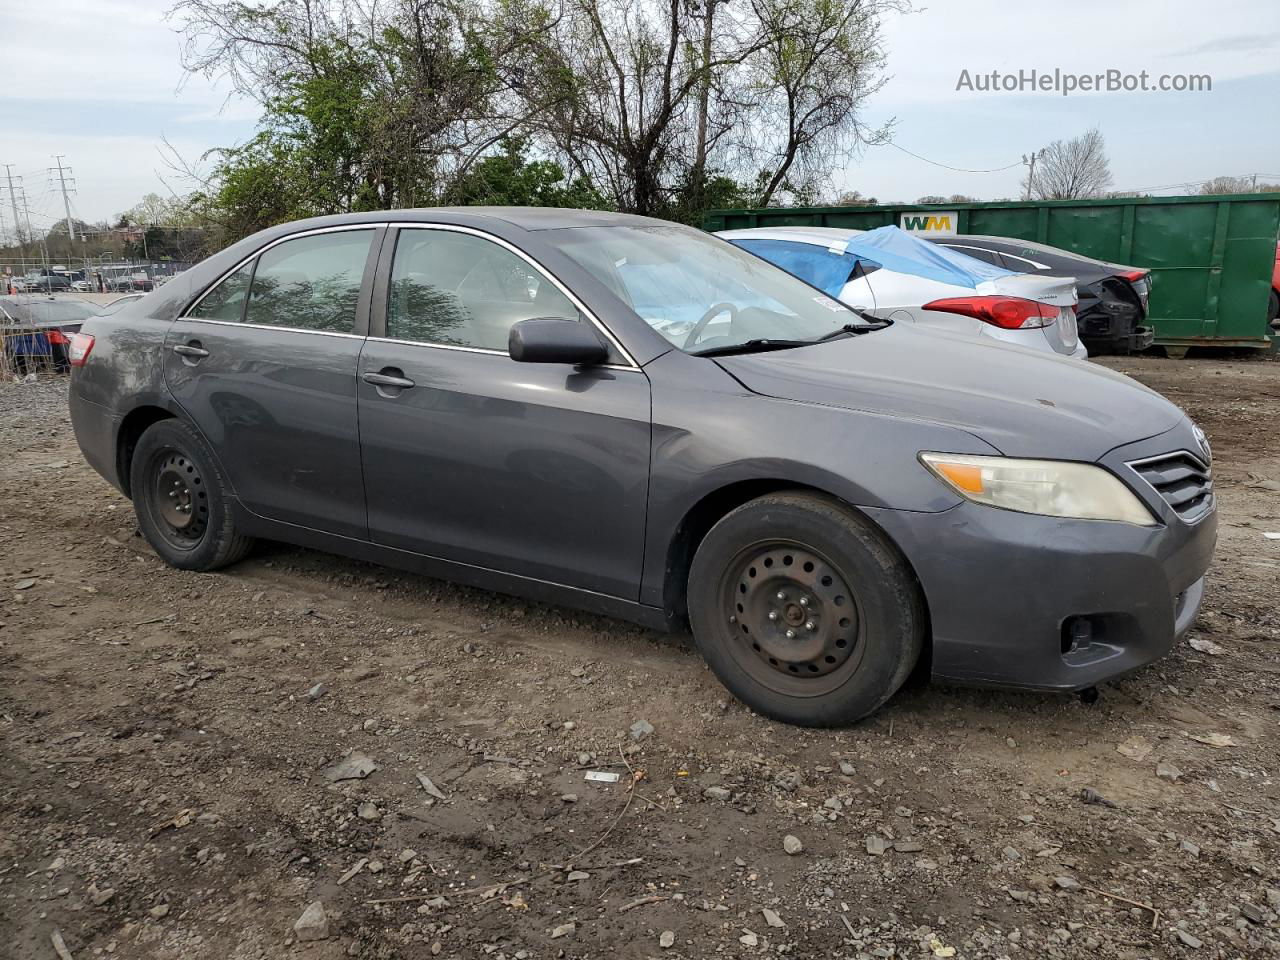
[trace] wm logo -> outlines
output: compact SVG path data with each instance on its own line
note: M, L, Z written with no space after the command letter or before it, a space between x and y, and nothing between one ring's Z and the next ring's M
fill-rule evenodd
M952 221L949 215L938 216L921 214L917 215L903 214L903 229L912 232L952 232Z

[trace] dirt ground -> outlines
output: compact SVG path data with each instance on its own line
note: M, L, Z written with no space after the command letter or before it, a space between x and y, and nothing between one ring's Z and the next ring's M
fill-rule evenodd
M213 575L167 569L135 535L130 505L81 462L67 419L64 381L0 386L0 956L167 958L661 957L1227 957L1280 956L1280 544L1263 533L1280 529L1280 363L1270 359L1107 360L1168 395L1199 420L1214 443L1222 528L1206 604L1196 631L1165 660L1103 690L1099 701L912 685L872 719L848 730L806 731L764 721L730 699L682 638L287 547L263 543L247 562ZM300 943L293 925L316 900L325 913L301 932L329 935ZM373 772L364 779L330 780L342 759ZM594 769L621 775L614 784L585 781ZM1086 787L1115 804L1083 803Z

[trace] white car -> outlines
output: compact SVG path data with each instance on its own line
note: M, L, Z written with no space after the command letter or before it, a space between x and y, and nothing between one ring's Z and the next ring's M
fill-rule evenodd
M787 270L833 297L869 315L936 327L1077 359L1086 359L1088 354L1078 336L1075 313L1077 298L1074 278L1048 277L1012 272L922 240L890 226L871 231L815 227L780 227L727 230L716 235Z

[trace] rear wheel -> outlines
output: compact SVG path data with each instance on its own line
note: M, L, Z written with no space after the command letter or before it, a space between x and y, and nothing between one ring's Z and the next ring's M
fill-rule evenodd
M252 540L238 532L231 515L229 491L213 456L198 433L189 424L172 418L150 425L138 440L131 462L130 486L139 528L160 557L176 568L205 571L216 569L241 559L251 548Z
M755 711L784 722L813 726L848 724L876 711L902 684L921 654L926 626L923 598L903 558L875 527L846 507L826 497L800 493L781 493L758 498L729 513L708 532L695 556L689 581L689 611L696 641L705 659L727 688Z
M1280 332L1280 293L1273 289L1270 295L1268 316L1271 327L1278 332Z

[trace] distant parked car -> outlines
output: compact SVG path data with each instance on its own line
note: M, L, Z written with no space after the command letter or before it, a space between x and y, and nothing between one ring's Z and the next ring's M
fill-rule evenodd
M1145 349L1154 341L1154 330L1148 323L1148 306L1151 278L1147 269L1104 262L1061 249L1021 239L976 235L931 238L934 243L1009 269L1046 276L1069 276L1075 278L1079 300L1077 319L1080 337L1093 354L1112 353L1127 354Z
M72 280L67 274L49 274L44 277L41 286L46 292L69 292L72 288Z
M949 251L942 251L894 226L865 232L839 228L783 227L723 231L717 235L796 275L836 299L874 317L908 319L914 323L1080 359L1087 358L1087 351L1077 338L1075 316L1076 296L1072 280L1022 274Z
M95 305L79 300L41 296L0 296L0 336L3 340L4 352L18 370L27 370L46 364L56 370L67 370L69 362L67 352L71 336L79 332L83 321L98 313Z
M28 274L26 278L26 290L30 291L48 293L69 291L71 287L71 282L69 278L61 274L49 273L51 274Z

